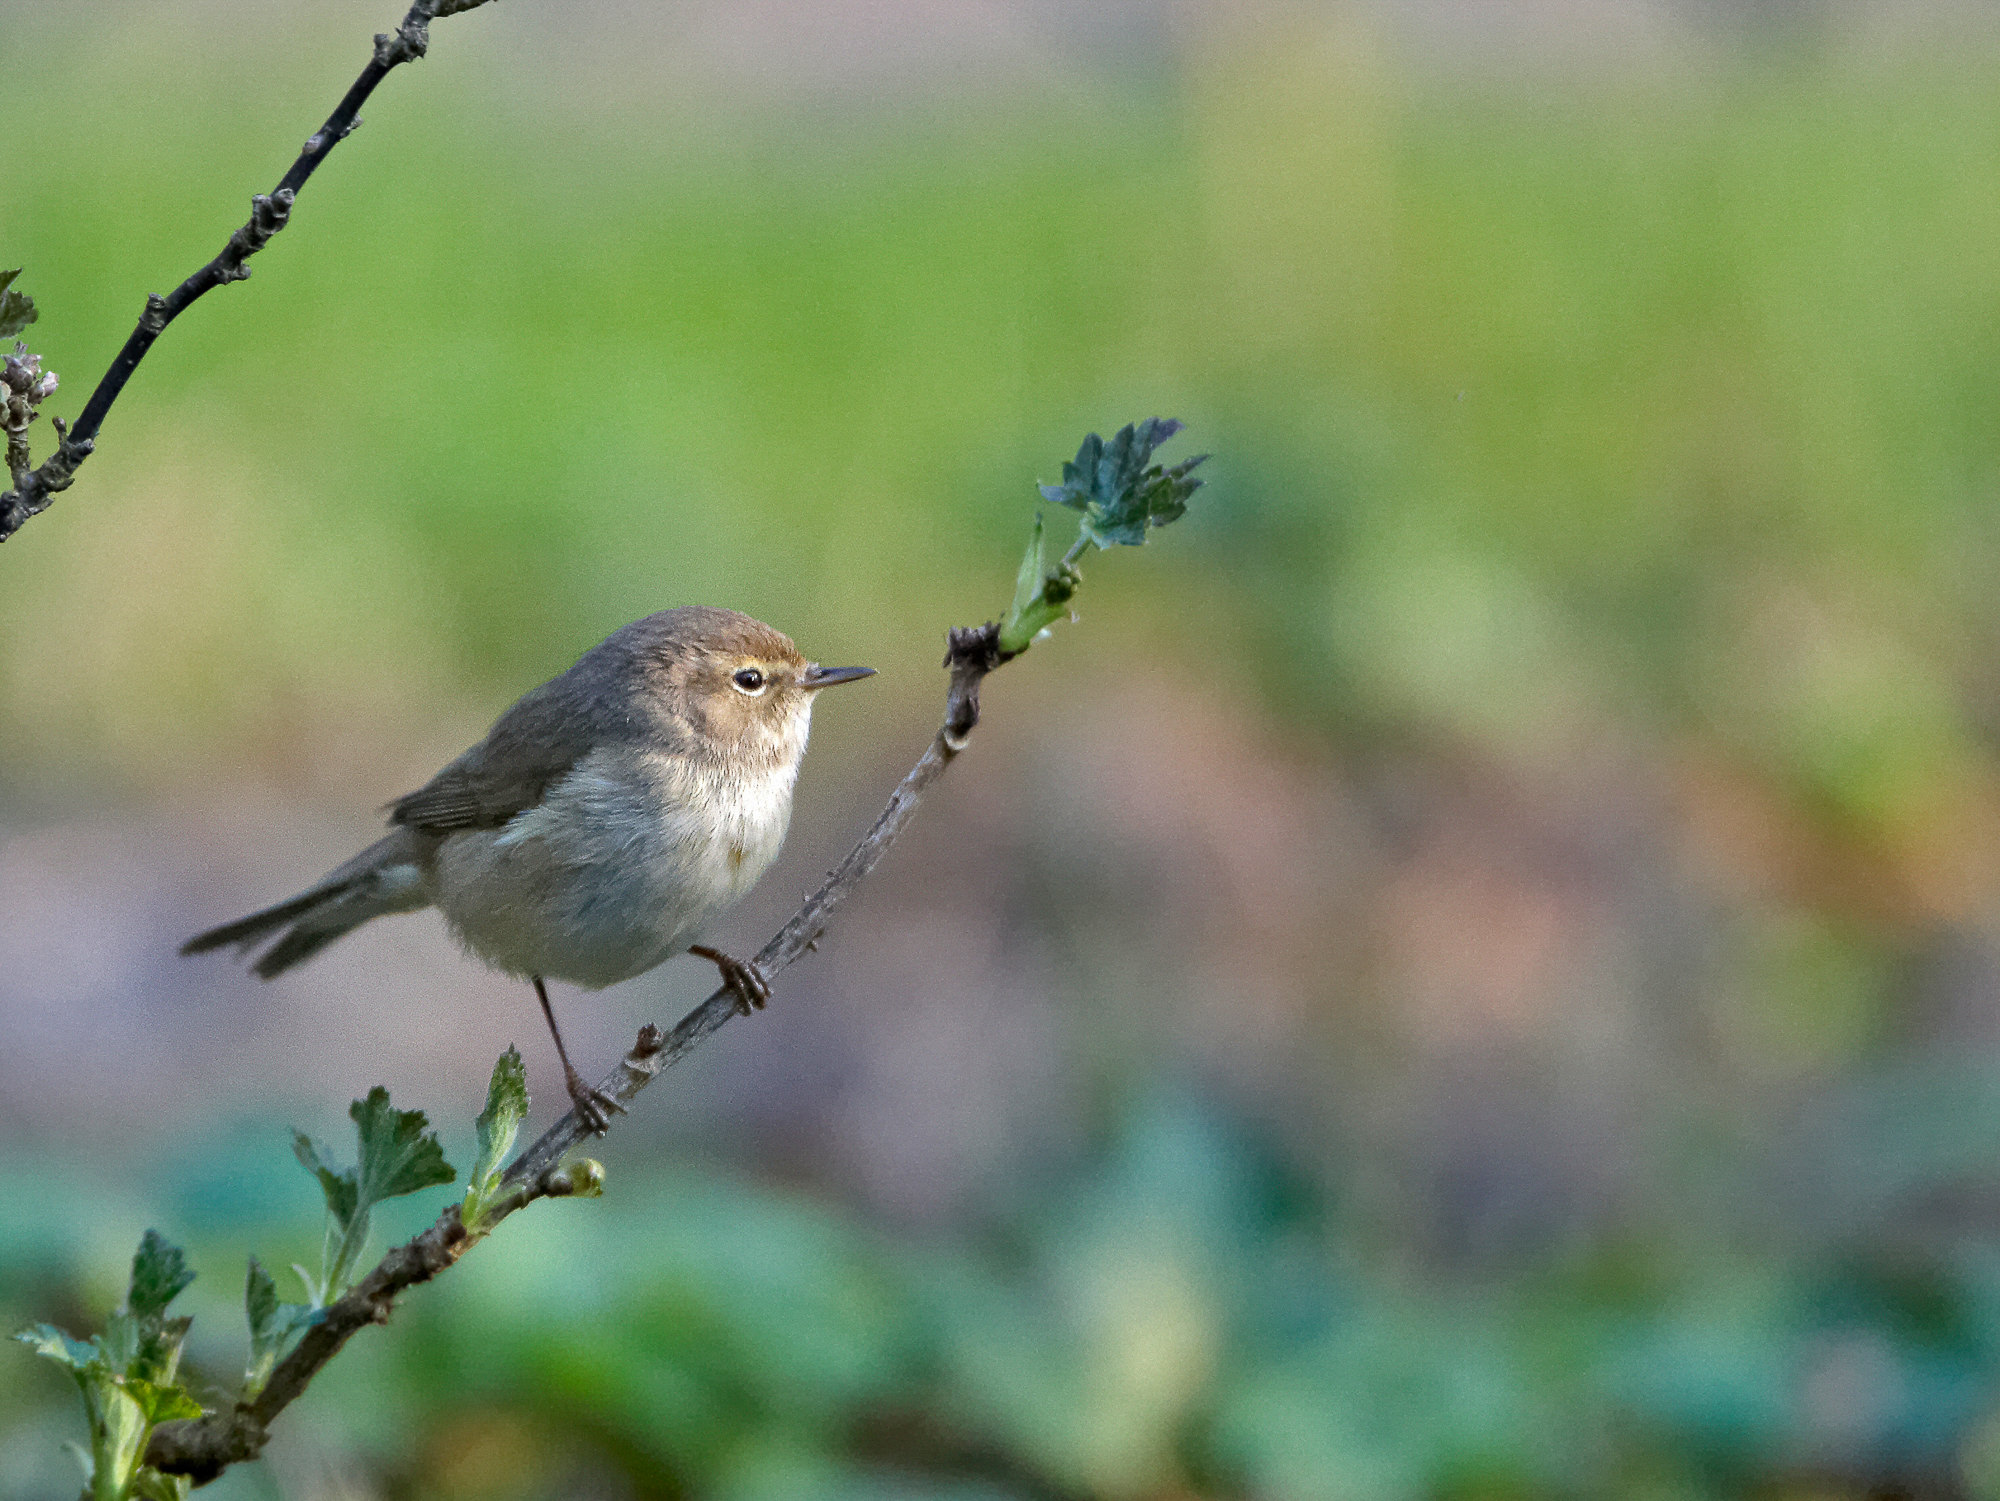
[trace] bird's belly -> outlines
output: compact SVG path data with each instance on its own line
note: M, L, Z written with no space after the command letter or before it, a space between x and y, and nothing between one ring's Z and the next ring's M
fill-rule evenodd
M598 989L642 973L689 947L707 922L742 895L774 857L784 832L784 816L747 821L716 816L715 808L694 809L664 798L651 786L595 777L580 769L552 790L543 804L518 816L501 830L456 832L443 842L436 861L436 904L466 948L496 967L517 975L541 975Z

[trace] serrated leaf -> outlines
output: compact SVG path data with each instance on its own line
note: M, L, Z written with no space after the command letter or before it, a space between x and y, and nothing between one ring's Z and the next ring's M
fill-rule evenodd
M354 1102L349 1112L356 1125L360 1149L359 1194L362 1203L370 1207L386 1199L451 1182L457 1174L446 1160L437 1135L427 1129L427 1117L421 1110L403 1111L392 1108L386 1088L377 1085L364 1100Z
M140 1321L138 1347L134 1357L125 1367L125 1374L160 1383L171 1383L176 1376L184 1342L192 1322L191 1315L175 1318Z
M10 271L0 271L0 338L12 338L38 319L39 314L32 299L23 293L12 290L11 285L20 274L20 267Z
M145 1233L133 1260L126 1307L140 1318L159 1318L176 1296L194 1281L197 1274L188 1267L184 1253L150 1227Z
M16 1333L12 1338L30 1347L36 1353L52 1360L80 1376L93 1371L109 1371L102 1346L94 1339L87 1341L77 1340L58 1327L48 1324L37 1324Z
M159 1383L140 1377L129 1377L121 1383L123 1390L138 1406L148 1424L203 1416L205 1410L185 1389L176 1384Z
M511 1148L530 1107L524 1063L517 1049L511 1045L497 1060L489 1082L489 1089L485 1108L477 1119L479 1157L482 1168L495 1170Z
M293 1135L294 1154L300 1162L318 1181L325 1197L329 1213L335 1222L344 1228L352 1222L359 1206L359 1187L355 1168L335 1169L327 1159L327 1151L295 1128Z
M477 1119L478 1151L461 1214L462 1222L470 1229L477 1229L499 1192L502 1167L528 1114L529 1102L524 1065L516 1047L511 1046L498 1058L490 1079L486 1107Z
M380 1201L451 1181L456 1176L423 1112L395 1110L384 1087L376 1086L364 1099L353 1101L349 1113L356 1127L359 1160L355 1168L335 1168L327 1151L298 1130L293 1133L295 1155L320 1184L329 1209L329 1228L323 1249L322 1276L316 1285L307 1277L309 1293L320 1306L340 1296L366 1242L372 1207Z
M1190 474L1208 455L1197 456L1169 469L1149 463L1155 450L1183 429L1176 419L1151 418L1122 428L1107 445L1094 433L1085 438L1075 460L1064 464L1062 485L1040 487L1045 498L1084 512L1083 533L1098 547L1141 544L1149 528L1167 524L1184 514L1187 500L1202 483Z

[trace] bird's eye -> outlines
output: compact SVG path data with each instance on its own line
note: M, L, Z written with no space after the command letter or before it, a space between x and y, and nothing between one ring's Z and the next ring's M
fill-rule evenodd
M740 691L753 696L761 693L766 685L766 677L760 670L753 668L743 668L734 673L732 679L734 686Z

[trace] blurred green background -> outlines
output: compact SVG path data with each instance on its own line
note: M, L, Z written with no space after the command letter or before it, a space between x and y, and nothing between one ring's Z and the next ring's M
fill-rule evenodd
M242 1362L241 1258L306 1259L320 1225L283 1128L339 1139L346 1102L379 1081L438 1120L461 1169L492 1057L518 1039L548 1120L555 1072L526 993L458 956L429 917L376 925L271 986L172 953L183 935L288 893L372 836L375 808L461 748L513 697L621 622L672 603L732 604L882 677L822 711L785 861L718 938L751 949L859 831L936 723L942 630L1001 609L1036 496L1086 430L1174 414L1216 458L1188 522L1090 570L1078 621L991 684L982 738L814 958L655 1092L607 1145L608 1198L539 1206L349 1349L218 1498L1270 1498L1274 1501L2000 1497L2000 28L1952 5L1539 3L639 3L514 0L438 24L430 58L390 79L247 282L206 300L159 343L74 488L0 553L0 1319L95 1327L146 1224L191 1247L196 1362L219 1391ZM74 413L141 306L218 249L396 18L376 0L1 1L0 254L44 310L31 335ZM69 1495L78 1417L59 1371L0 1351L0 1497ZM708 977L679 964L596 999L559 995L574 1047L601 1061L702 994Z

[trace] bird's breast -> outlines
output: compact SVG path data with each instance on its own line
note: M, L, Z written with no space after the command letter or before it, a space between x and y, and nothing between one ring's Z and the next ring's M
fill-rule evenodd
M745 893L777 855L788 826L795 766L745 774L685 755L620 749L595 752L549 789L543 801L497 830L452 835L438 852L436 903L468 948L502 969L602 987L647 970L695 942L706 923Z

